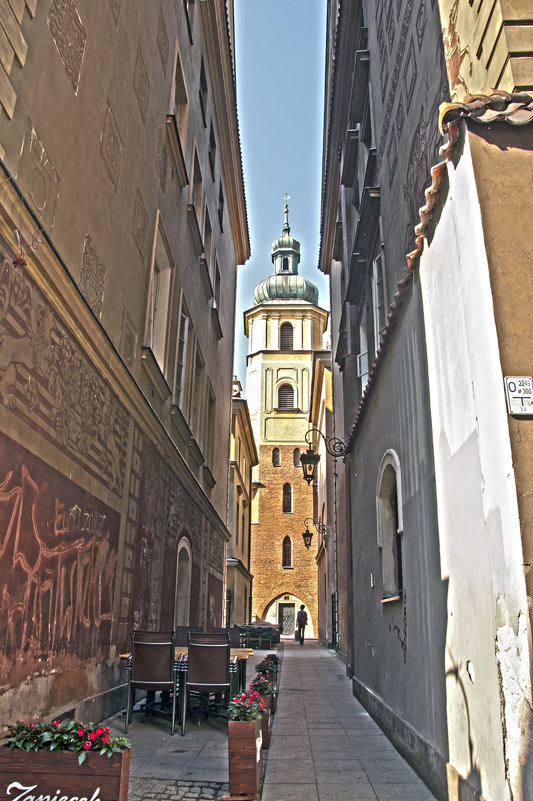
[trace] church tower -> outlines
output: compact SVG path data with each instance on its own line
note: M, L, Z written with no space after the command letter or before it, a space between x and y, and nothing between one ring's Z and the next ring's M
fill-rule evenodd
M308 527L315 534L310 548L306 549L302 536L307 518L317 518L313 503L315 491L304 482L299 453L309 447L304 438L309 426L308 418L310 402L313 352L321 349L329 314L318 306L318 288L299 274L300 242L290 235L288 204L285 204L283 234L271 244L274 273L256 286L253 295L253 307L244 313L245 333L249 340L247 362L246 393L254 435L258 448L259 462L253 473L251 553L252 593L252 616L282 625L282 634L293 634L295 627L296 612L302 603L308 611L307 636L315 636L318 624L317 591L317 535L311 522Z

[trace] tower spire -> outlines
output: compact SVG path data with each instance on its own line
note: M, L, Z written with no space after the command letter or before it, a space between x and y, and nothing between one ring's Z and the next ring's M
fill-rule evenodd
M284 224L282 230L282 235L290 235L290 228L288 218L289 211L288 204L288 200L290 199L290 195L286 192L284 195L285 204L284 207Z

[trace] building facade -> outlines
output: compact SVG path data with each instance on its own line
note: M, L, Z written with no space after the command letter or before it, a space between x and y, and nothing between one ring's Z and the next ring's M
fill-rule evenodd
M244 313L245 333L249 339L246 385L247 398L260 461L254 472L252 507L252 536L251 569L253 576L252 617L281 625L283 634L292 634L295 629L296 612L303 602L308 612L308 635L316 636L318 622L317 593L316 536L308 551L302 539L306 519L314 520L313 490L304 482L300 462L300 452L307 447L305 436L308 430L313 352L320 349L328 318L328 313L318 307L318 290L311 282L299 275L300 243L290 236L287 204L282 235L272 243L273 275L259 283L254 290L254 306Z
M1 0L2 45L0 103L1 184L0 449L2 524L0 559L0 721L71 713L98 720L123 705L124 676L117 656L129 647L132 628L170 630L177 624L223 624L226 553L236 265L247 261L249 247L235 98L231 2L93 2L89 0L8 2Z
M233 389L229 492L229 529L232 536L227 547L226 626L247 624L251 621L252 575L250 571L251 527L252 470L258 463L258 456L251 424L247 401L241 397L242 389L239 381L234 378Z
M532 456L533 433L527 398L519 409L506 401L506 376L530 386L533 290L530 245L514 247L512 257L504 248L519 241L532 209L525 183L532 167L533 73L530 4L413 0L374 3L342 0L328 4L328 23L320 268L330 276L335 434L346 441L347 461L337 464L345 520L346 569L339 574L340 645L357 696L440 799L527 799L533 795L531 740L531 475L525 466Z

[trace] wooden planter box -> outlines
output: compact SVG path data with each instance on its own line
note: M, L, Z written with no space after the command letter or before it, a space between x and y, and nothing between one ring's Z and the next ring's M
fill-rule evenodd
M267 707L265 707L262 713L261 723L262 749L268 749L270 740L269 727L270 713Z
M229 796L224 797L228 799L235 797L254 799L258 797L259 789L261 765L261 720L243 721L230 721L228 723L229 782Z
M264 707L268 709L271 715L274 715L276 710L277 704L277 697L274 693L270 695L261 695L261 700L263 701Z
M89 753L82 765L78 765L78 753L66 751L57 752L12 750L6 747L0 747L0 801L8 801L22 794L24 797L63 798L68 801L72 798L94 801L127 801L129 777L130 750L113 754L112 758L96 753Z

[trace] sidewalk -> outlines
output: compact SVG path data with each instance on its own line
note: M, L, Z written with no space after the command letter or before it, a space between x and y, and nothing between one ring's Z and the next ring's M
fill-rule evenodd
M281 646L282 666L277 711L273 718L270 748L263 752L263 781L261 801L437 801L431 793L402 758L354 697L344 667L331 652L310 641L302 647L288 639ZM201 720L198 725L188 719L184 738L178 733L171 737L169 720L135 714L127 735L132 743L130 779L128 801L219 801L228 789L227 722L222 719ZM248 664L248 682L255 676L255 666L268 651L257 651ZM113 733L124 733L124 717L120 715L108 722Z
M308 641L302 648L295 642L285 642L277 710L274 719L261 801L436 801L434 796L394 748L378 726L354 697L344 667L332 653L317 645L315 641Z

